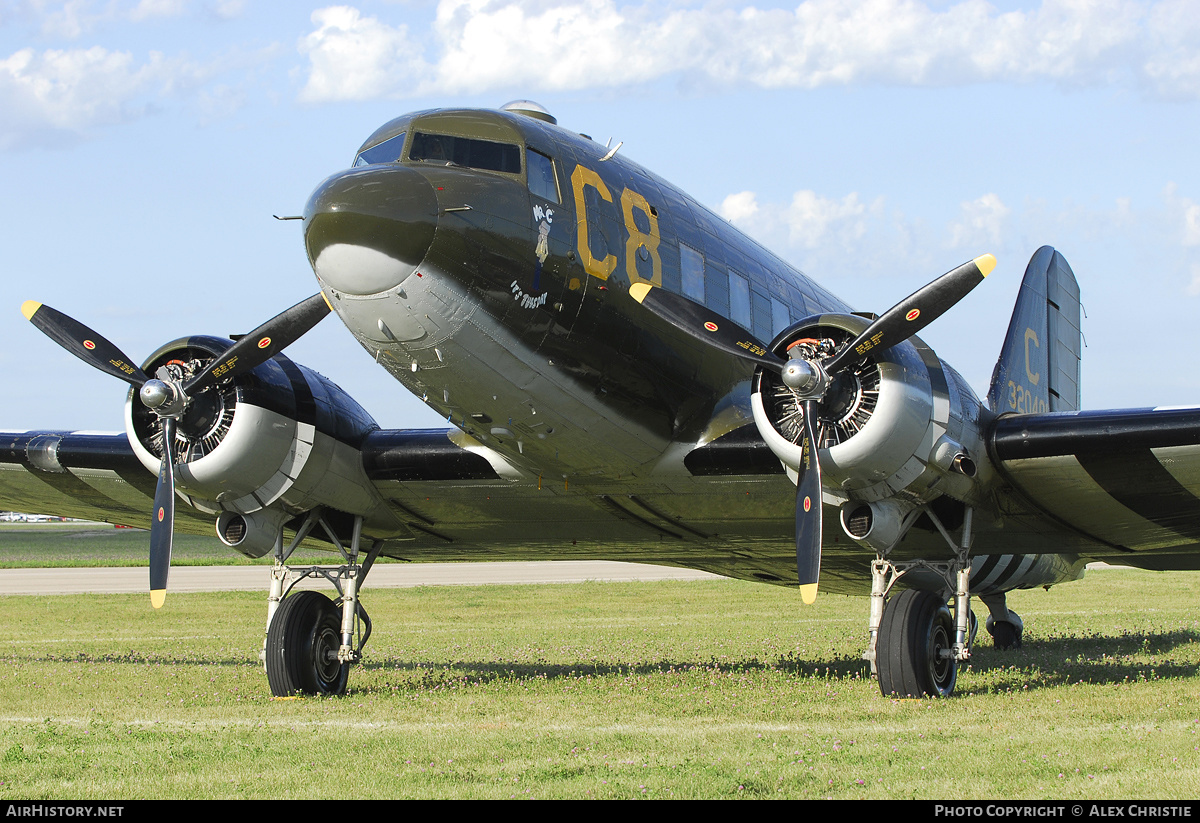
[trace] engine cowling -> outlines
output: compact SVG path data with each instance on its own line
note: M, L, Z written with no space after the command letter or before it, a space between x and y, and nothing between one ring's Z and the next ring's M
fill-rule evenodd
M402 530L363 470L359 447L366 435L378 427L368 413L334 383L279 354L257 367L194 397L176 425L176 489L197 509L221 516L217 533L225 543L254 558L269 551L281 524L320 505L367 518L366 526L378 533ZM164 367L183 383L231 345L227 339L196 336L167 343L148 358L142 369L149 375ZM156 414L136 400L131 389L125 412L127 434L138 458L149 471L158 472L163 449L163 428Z
M877 517L891 521L916 505L947 493L960 500L978 500L990 470L980 432L980 403L966 382L917 337L868 356L862 363L834 378L820 403L816 437L825 491L841 501L869 504ZM786 386L775 372L760 368L755 375L751 400L755 421L765 442L793 477L800 462L803 431L803 406L797 392ZM783 331L769 346L780 357L798 355L812 361L823 360L870 325L867 319L853 315L830 314L810 317Z

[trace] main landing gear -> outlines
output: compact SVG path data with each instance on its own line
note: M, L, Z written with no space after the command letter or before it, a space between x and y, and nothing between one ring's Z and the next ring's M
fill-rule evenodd
M313 695L341 695L346 693L350 666L361 660L361 652L371 633L371 621L358 599L358 591L383 545L383 541L374 541L363 562L359 563L362 517L355 517L351 545L344 547L319 509L311 512L289 546L283 549L282 531L276 541L268 607L267 629L263 657L269 685L274 696ZM345 562L338 566L289 567L286 562L296 548L319 525L341 553ZM299 582L310 577L324 577L337 589L339 596L335 601L312 590L292 591Z
M905 532L922 512L927 514L955 552L954 560L939 562L920 560L896 562L886 559L887 551L881 552L872 564L872 585L869 629L871 642L863 658L868 659L885 696L916 697L949 697L955 689L959 664L967 662L978 626L970 607L969 581L972 508L967 507L960 537L957 544L929 508L916 509L911 513L901 533ZM935 572L946 584L941 592L907 589L886 599L899 578L917 569Z

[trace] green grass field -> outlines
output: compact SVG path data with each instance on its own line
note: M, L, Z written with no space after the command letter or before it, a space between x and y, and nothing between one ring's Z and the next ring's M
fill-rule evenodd
M734 581L365 590L376 631L343 699L272 700L258 659L265 619L264 593L173 594L162 611L150 610L143 596L0 597L9 630L0 647L0 799L449 797L517 798L1194 798L1200 796L1200 628L1195 611L1200 574L1104 570L1076 584L1013 594L1009 602L1027 621L1024 649L998 653L982 633L971 667L959 677L959 697L945 701L884 699L859 657L865 640L866 600L823 595L809 608L792 591Z

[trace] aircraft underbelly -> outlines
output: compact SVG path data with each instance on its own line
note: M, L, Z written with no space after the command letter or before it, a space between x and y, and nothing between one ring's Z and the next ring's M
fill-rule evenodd
M440 271L440 266L428 260L394 290L364 298L347 297L335 302L336 310L359 341L397 380L460 428L531 472L573 477L597 472L623 474L658 457L669 444L636 422L618 418L596 402L594 391L558 371L548 357L537 352L481 307L477 296Z

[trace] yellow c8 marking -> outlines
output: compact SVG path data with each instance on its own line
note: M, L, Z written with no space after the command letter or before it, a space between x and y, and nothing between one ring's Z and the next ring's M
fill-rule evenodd
M657 218L644 197L631 189L627 188L622 192L621 199L624 220L629 236L626 246L626 263L627 273L631 284L642 281L658 286L662 285L662 264L658 249L660 238ZM651 278L640 277L637 266L637 250L640 246L645 248L650 256L651 266ZM648 220L649 231L645 234L637 227L633 212L634 208L640 210Z
M591 186L607 202L612 203L612 197L605 183L595 172L578 164L571 176L577 212L577 247L583 267L587 273L601 280L606 280L618 264L615 255L609 254L601 261L597 261L591 252L588 240L588 233L586 209L584 194L584 186Z
M630 283L646 282L660 287L662 282L662 264L659 248L661 240L657 216L644 196L626 187L620 197L623 220L628 235L625 251L625 264ZM595 258L589 244L587 213L584 189L590 185L604 201L612 203L613 199L609 189L597 173L581 165L577 165L571 176L577 212L577 248L581 263L587 273L606 281L618 265L616 255L608 254L600 261ZM650 264L650 278L642 277L637 268L638 248L646 248ZM647 230L643 231L638 225L634 212L640 212L646 217Z

